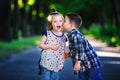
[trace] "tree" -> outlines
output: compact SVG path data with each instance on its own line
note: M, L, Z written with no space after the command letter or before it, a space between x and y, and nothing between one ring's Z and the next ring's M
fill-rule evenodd
M114 24L118 27L120 27L120 8L119 10L120 6L120 1L118 0L111 0L112 8L112 14L113 12L112 17L112 24Z
M18 35L19 27L19 12L18 1L17 0L13 0L14 5L13 14L15 16L11 17L13 18L13 26L12 24L13 28L13 39L18 39Z
M9 42L12 41L12 37L11 33L12 29L11 31L12 27L11 29L10 19L11 11L11 6L10 8L11 4L11 0L0 0L0 39L1 41L5 41Z
M42 33L42 32L46 27L46 19L45 21L46 15L48 15L49 11L49 1L47 4L46 1L43 0L39 1L41 0L36 0L35 6L36 12L35 25L34 26L35 34L38 35ZM42 14L44 16L41 16L41 12Z
M27 0L23 0L24 6L21 10L21 16L22 14L21 18L22 16L21 21L21 25L22 37L28 37L29 35L28 31L27 28L28 30L27 21L28 15L26 10L27 4Z

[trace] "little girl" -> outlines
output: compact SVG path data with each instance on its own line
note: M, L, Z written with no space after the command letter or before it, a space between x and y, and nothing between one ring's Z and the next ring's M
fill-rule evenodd
M48 30L44 32L43 31L43 35L40 41L39 46L43 51L42 50L40 63L41 67L41 80L58 80L59 76L57 75L59 75L59 71L61 70L63 66L64 50L65 46L64 43L65 45L65 40L66 38L64 34L62 32L62 26L64 19L63 15L60 13L56 11L52 12L51 12L48 17L47 19L48 21Z

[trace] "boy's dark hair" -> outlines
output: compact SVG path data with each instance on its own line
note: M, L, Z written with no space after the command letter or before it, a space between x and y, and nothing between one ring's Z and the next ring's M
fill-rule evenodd
M67 13L66 15L69 19L71 23L74 23L76 28L79 28L80 27L82 23L82 19L81 18L78 14L72 13Z

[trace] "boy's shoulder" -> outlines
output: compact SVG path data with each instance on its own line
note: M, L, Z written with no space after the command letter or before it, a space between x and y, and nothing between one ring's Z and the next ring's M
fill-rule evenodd
M84 37L84 36L80 31L76 31L72 34L75 36L80 37Z

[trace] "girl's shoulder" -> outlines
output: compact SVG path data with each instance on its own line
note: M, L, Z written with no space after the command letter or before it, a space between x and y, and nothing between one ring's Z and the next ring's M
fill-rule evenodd
M43 30L42 33L42 35L48 36L46 35L51 31L49 30Z

